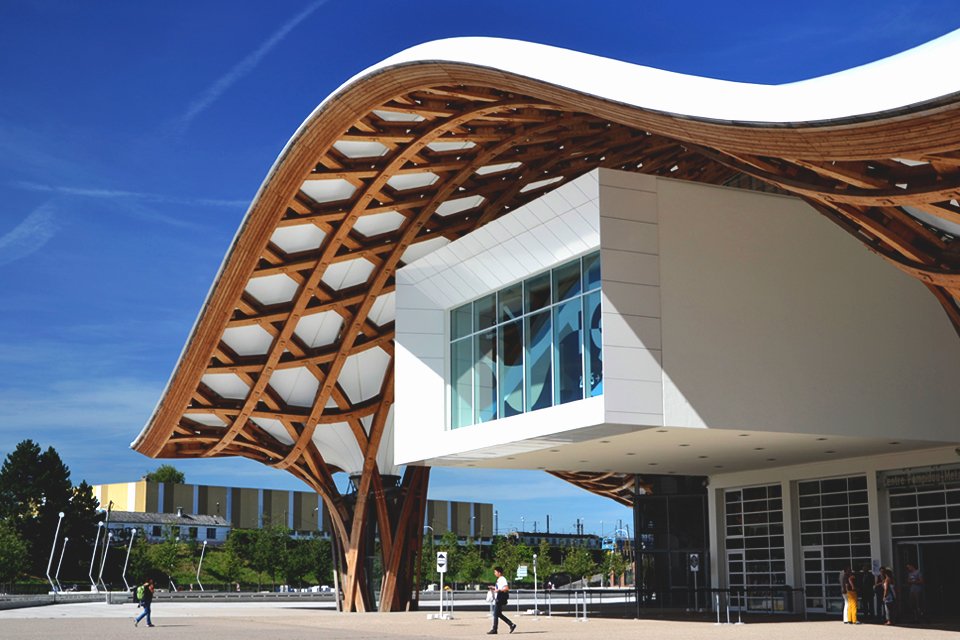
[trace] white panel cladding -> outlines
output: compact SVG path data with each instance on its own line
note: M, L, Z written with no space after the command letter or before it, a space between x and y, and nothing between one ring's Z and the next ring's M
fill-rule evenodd
M669 425L828 435L872 436L900 440L905 436L933 441L956 441L956 391L960 378L960 344L944 312L923 285L883 262L798 199L668 180L659 180L662 330L666 417Z
M603 306L604 392L606 421L646 426L663 424L663 403L659 244L657 180L649 176L604 170L599 171L599 183Z

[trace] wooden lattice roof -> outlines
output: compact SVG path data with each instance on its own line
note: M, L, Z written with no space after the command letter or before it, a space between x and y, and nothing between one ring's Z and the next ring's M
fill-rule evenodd
M401 54L355 77L319 106L293 137L267 177L242 224L157 409L133 446L152 457L244 456L292 472L323 494L336 495L332 472L393 474L392 446L394 272L403 265L597 167L748 188L774 189L798 196L882 258L924 283L960 329L960 256L955 239L960 230L960 98L952 74L942 72L944 62L960 55L960 37L951 35L907 55L834 76L780 87L762 87L680 76L537 45L480 39L432 43ZM619 496L617 482L597 488Z

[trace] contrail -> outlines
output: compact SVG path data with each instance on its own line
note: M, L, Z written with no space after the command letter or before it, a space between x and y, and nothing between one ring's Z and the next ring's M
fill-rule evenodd
M310 5L303 11L286 23L254 51L243 59L223 76L218 79L190 104L186 112L176 120L177 133L183 133L197 116L205 110L223 94L232 85L255 68L264 57L292 30L329 0L318 0Z
M178 197L159 194L110 189L98 189L53 185L24 181L10 183L12 186L26 190L64 194L103 199L116 199L139 200L147 202L163 203L194 206L229 207L229 208L246 207L250 202L243 200L235 200L203 198Z
M32 212L18 225L0 238L0 266L5 265L27 256L43 247L57 231L58 225L54 218L55 208L49 203L40 206Z

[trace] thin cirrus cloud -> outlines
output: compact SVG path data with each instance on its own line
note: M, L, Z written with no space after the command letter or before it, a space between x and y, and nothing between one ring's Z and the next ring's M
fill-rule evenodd
M36 208L21 222L15 227L0 237L0 267L25 257L41 249L57 232L59 225L55 217L57 211L52 203L46 203Z
M174 123L175 132L179 135L183 134L193 121L197 117L224 94L230 87L253 70L269 52L287 36L297 26L329 0L319 0L310 4L306 8L283 25L255 50L245 57L225 74L216 80L191 103L185 112Z
M246 207L250 202L242 200L180 197L160 194L110 189L96 189L53 185L24 181L13 183L12 185L26 190L113 200L136 200L144 202L196 206L225 207L231 208Z

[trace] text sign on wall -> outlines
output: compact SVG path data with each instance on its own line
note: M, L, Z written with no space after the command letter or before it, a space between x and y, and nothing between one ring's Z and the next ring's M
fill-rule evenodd
M921 470L887 473L883 475L882 484L883 488L911 488L935 485L960 483L960 468L951 468L949 469L937 469Z

